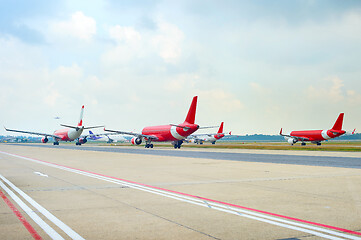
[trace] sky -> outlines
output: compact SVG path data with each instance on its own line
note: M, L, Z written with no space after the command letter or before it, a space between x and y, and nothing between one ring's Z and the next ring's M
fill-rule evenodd
M344 130L361 129L361 1L317 0L257 0L215 1L209 0L151 1L117 1L113 0L101 1L42 1L0 0L0 124L9 128L50 133L60 128L59 124L77 124L81 106L85 105L83 122L85 126L104 124L107 128L128 131L139 131L145 126L183 123L193 96L199 95L196 122L202 126L212 126L224 121L224 130L239 134L278 134L281 127L286 131L308 129L326 129L332 127L339 113L345 112ZM1 128L0 135L10 134Z

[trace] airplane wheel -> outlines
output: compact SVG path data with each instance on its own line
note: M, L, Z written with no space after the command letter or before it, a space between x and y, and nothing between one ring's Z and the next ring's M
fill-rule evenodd
M322 144L319 142L316 144L319 146Z
M155 146L152 144L150 144L150 148L153 148Z
M178 144L175 144L174 147L176 150L178 148Z
M307 144L303 142L303 143L300 144L303 146L305 146Z
M149 148L148 143L147 145L146 143L145 148Z

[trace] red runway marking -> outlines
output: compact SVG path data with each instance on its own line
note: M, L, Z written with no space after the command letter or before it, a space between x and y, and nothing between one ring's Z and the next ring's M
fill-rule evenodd
M0 195L3 199L5 202L18 218L23 224L25 227L30 233L33 237L33 238L37 240L41 240L42 238L30 224L26 219L20 212L11 202L0 189Z
M242 206L211 199L189 194L171 190L154 186L149 185L132 181L106 175L84 170L53 163L42 160L27 157L15 154L12 154L20 157L32 159L37 161L55 165L72 169L101 176L115 179L134 184L136 184L147 187L164 191L173 193L185 196L196 198L212 202L221 204L238 208L256 212L261 213L268 215L286 219L295 221L305 223L312 225L323 227L343 232L361 236L361 233L359 232L354 231L329 225L314 222L291 217L278 214L265 211Z

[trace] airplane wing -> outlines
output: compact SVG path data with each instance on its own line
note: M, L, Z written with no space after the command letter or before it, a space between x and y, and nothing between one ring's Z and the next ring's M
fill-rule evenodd
M4 127L6 131L9 131L21 133L25 133L34 135L38 135L47 137L49 137L47 136L52 137L56 139L60 139L60 137L56 135L44 133L32 132L28 131L16 130L12 129L8 129L5 127Z
M212 136L216 135L216 133L214 134L193 134L189 136L191 137L198 138L204 136L212 137Z
M133 136L145 138L153 140L157 140L159 139L155 136L151 135L146 135L138 133L130 132L121 131L113 130L105 129L104 127L104 131L112 132L113 133L118 134L131 135Z
M295 139L299 141L299 140L304 141L310 141L310 139L305 137L292 136L290 135L284 134L282 133L282 129L281 127L280 134L282 136L287 137Z

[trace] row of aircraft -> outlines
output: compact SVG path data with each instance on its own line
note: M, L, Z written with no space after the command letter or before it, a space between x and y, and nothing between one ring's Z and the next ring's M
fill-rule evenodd
M108 142L114 141L116 135L129 135L134 137L130 140L133 145L140 145L144 140L145 144L145 148L153 148L153 142L171 142L174 148L181 148L182 142L189 142L203 144L203 142L211 142L213 145L218 140L224 137L228 133L223 133L223 127L224 123L222 122L217 133L213 134L192 134L202 128L214 128L212 127L201 127L195 123L196 110L197 106L197 96L194 96L184 122L179 124L172 124L146 127L139 133L108 129L104 128L107 133L97 134L93 134L90 130L88 135L82 135L83 131L86 129L100 128L105 126L99 126L87 127L83 126L83 120L84 104L82 107L78 124L75 126L60 124L62 126L67 128L56 130L53 134L46 133L34 132L4 128L7 131L37 135L43 136L41 141L46 144L51 136L54 140L53 145L59 145L59 141L76 141L76 145L80 145L86 143L88 138L94 140L102 138L108 138ZM279 135L283 136L292 145L301 140L303 146L307 144L304 142L311 142L321 146L321 141L322 141L338 137L346 133L342 128L344 113L341 113L332 128L328 130L293 131L287 134L282 134L282 127ZM231 131L228 134L231 135ZM352 134L356 131L354 130Z

